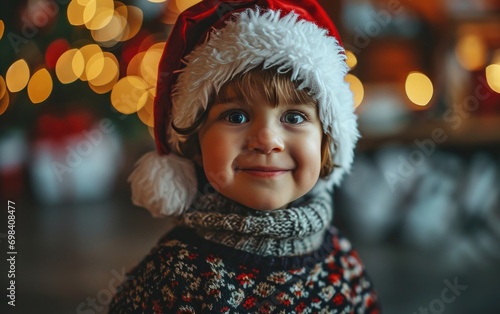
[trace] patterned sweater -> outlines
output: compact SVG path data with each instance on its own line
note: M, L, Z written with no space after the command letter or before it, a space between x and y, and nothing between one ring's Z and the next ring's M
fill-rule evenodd
M157 245L143 261L129 273L129 279L119 289L110 306L110 313L364 313L380 313L376 294L360 259L348 240L332 227L327 230L322 246L310 254L284 257L264 256L254 254L209 241L197 235L193 229L178 226L161 239Z

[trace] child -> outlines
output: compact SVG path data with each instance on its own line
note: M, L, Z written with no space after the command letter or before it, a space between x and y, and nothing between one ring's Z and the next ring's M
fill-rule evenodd
M204 0L180 15L168 40L161 63L155 107L155 135L159 154L150 152L142 158L130 178L134 203L150 210L155 217L175 217L178 226L164 236L146 258L129 274L131 279L120 288L109 309L115 313L380 313L376 295L359 258L348 241L330 224L333 216L332 188L350 168L358 135L352 96L344 79L347 69L344 52L336 28L315 0L246 0L232 1Z

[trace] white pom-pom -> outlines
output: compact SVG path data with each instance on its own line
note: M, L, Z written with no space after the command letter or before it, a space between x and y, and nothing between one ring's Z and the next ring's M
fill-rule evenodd
M196 194L197 188L197 181L194 167L190 160L172 154L161 156L155 151L144 154L137 162L134 170L127 180L131 183L132 195L132 200L135 205L146 208L155 217L178 216L190 206Z

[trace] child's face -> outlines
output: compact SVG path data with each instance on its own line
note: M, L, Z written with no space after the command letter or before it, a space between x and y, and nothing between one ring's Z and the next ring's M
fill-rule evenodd
M199 133L203 167L208 180L219 193L245 206L258 210L272 210L285 207L290 203L309 192L318 180L321 167L321 150L322 130L316 106L303 104L280 104L276 107L259 95L251 99L251 107L229 89L225 102L216 102L209 111L207 119Z

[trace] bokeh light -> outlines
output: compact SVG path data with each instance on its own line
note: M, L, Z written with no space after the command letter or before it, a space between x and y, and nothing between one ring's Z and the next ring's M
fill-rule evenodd
M194 5L202 1L200 0L175 0L169 2L173 2L175 1L177 8L180 12L182 12Z
M84 17L84 12L88 3L84 4L81 4L80 1L72 0L68 5L67 12L67 16L69 23L76 26L83 25L85 24ZM91 1L86 1L89 2Z
M168 0L148 0L149 2L156 3L162 3Z
M81 76L84 71L85 62L82 54L79 49L74 48L67 51L61 55L56 64L56 75L60 82L64 84L68 84L75 81Z
M346 58L347 56L346 62L349 67L351 70L355 68L358 62L356 57L351 51L347 50L346 51Z
M162 22L169 25L174 24L176 20L180 13L199 2L201 2L201 0L170 0L172 1L168 1L166 7L164 15L162 17Z
M19 59L10 66L7 71L6 76L6 84L10 92L18 92L25 88L28 83L30 76L30 71L28 65L24 59Z
M484 41L481 37L475 34L468 34L463 36L459 39L457 44L455 53L458 61L463 68L470 71L474 71L479 69L483 67L486 63L488 50Z
M0 20L0 39L2 39L4 32L5 27L4 24L3 20Z
M102 46L109 47L113 46L121 40L123 32L127 23L127 21L125 17L121 15L115 10L112 17L107 25L99 29L91 31L92 38Z
M360 105L364 98L364 88L362 82L355 76L351 74L347 74L345 78L346 82L350 83L349 84L354 97L354 106L357 107Z
M130 60L130 61L127 67L127 72L125 73L129 76L141 76L141 74L140 70L142 61L146 53L147 52L143 51L138 53Z
M3 98L3 97L7 91L7 89L6 84L4 79L0 74L0 99Z
M149 96L147 83L140 77L134 76L127 76L118 81L114 86L111 93L111 102L114 108L118 111L125 114L130 114L135 113L145 106Z
M101 60L89 60L88 68L90 73L95 73L99 72L97 76L87 74L87 76L89 83L95 86L101 86L109 84L116 77L118 77L119 71L119 66L117 58L113 54L108 52L104 52Z
M124 30L122 36L122 41L130 40L132 38L136 35L137 35L140 30L142 26L143 20L143 13L141 9L137 7L128 5L127 8L127 22Z
M148 93L148 98L144 107L140 109L137 113L138 116L141 121L142 122L149 127L154 127L154 113L153 115L154 109L153 110L154 104L154 96L150 93Z
M3 97L0 98L0 115L2 115L7 109L9 105L9 93L6 91L3 96Z
M433 85L431 81L425 74L418 72L411 72L407 77L405 84L406 93L411 102L419 106L427 106L432 98L434 91Z
M102 49L96 44L89 44L80 48L79 50L83 58L83 62L85 67L85 69L81 74L79 77L81 81L86 81L88 80L87 76L88 72L89 72L88 66L91 59L97 60L101 60L105 57L104 56ZM93 74L95 73L89 73L92 76L96 77L99 73Z
M84 13L84 17L85 25L89 30L95 30L100 29L107 26L110 22L113 16L115 7L112 0L91 0L86 6Z
M147 82L150 88L150 92L154 95L156 90L156 85L158 73L158 68L161 57L165 46L165 42L161 42L153 45L148 49L143 58L141 63L140 70L141 77Z
M41 103L47 99L50 95L52 93L53 85L52 77L46 68L43 68L34 73L28 84L28 95L31 101L35 104Z
M487 82L490 88L495 91L495 92L500 93L500 64L490 64L486 69L486 76Z

